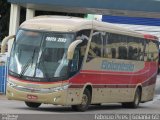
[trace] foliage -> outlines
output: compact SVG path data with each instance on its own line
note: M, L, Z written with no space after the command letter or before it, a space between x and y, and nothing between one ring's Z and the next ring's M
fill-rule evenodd
M0 0L0 41L6 36L8 35L9 23L10 9L10 4L6 1L8 0Z

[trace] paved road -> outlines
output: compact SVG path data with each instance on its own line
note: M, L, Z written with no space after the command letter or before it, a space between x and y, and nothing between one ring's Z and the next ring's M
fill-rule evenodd
M137 109L129 109L123 108L122 109L121 104L105 104L101 106L90 106L89 110L85 112L76 112L71 110L70 106L64 107L60 106L48 105L41 105L41 107L37 109L32 109L25 106L24 102L11 100L12 101L7 100L5 97L5 96L0 95L0 113L2 113L2 115L0 115L0 120L10 120L8 119L6 114L8 114L11 116L7 116L10 117L17 117L18 114L18 120L30 120L34 119L39 120L93 120L103 118L102 115L108 115L107 117L105 116L103 120L114 118L112 115L118 115L122 116L123 113L125 119L125 116L127 120L127 115L128 115L134 119L138 119L139 116L134 117L134 115L145 115L145 116L145 120L150 120L149 118L151 114L156 116L154 116L154 117L160 120L160 76L157 77L156 89L156 93L153 101L152 101L145 103L139 105L141 106ZM146 115L148 115L148 119L147 117ZM140 117L144 117L144 116L140 116Z

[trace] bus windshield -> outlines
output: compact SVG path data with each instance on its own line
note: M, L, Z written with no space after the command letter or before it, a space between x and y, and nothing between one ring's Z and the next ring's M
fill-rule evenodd
M50 33L30 31L24 30L19 30L17 34L16 39L13 46L10 59L9 68L9 73L13 75L16 75L20 77L27 77L27 81L30 78L39 78L38 81L50 81L56 79L61 79L65 78L68 74L68 68L69 62L67 59L67 52L69 45L73 42L75 35L72 33L60 33L50 32Z

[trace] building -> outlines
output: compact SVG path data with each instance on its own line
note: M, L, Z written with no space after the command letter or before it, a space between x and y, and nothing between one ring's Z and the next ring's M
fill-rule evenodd
M106 0L101 1L97 0L77 0L79 1L71 0L9 0L7 1L11 3L10 23L9 31L9 35L11 35L15 34L17 29L19 25L20 13L20 8L25 6L26 10L26 20L31 18L35 16L35 10L48 11L66 12L71 13L69 12L75 13L94 14L99 14L111 16L113 15L118 17L121 16L134 17L153 18L159 20L160 16L160 0L117 0ZM129 27L124 24L120 23L120 25L127 27ZM10 41L9 48L11 48L12 41L11 43ZM144 23L147 23L147 19L145 19ZM130 30L134 28L130 26ZM156 30L159 31L159 28ZM156 25L158 24L153 24Z

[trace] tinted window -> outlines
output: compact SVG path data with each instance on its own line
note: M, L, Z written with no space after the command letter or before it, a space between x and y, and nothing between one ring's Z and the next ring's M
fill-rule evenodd
M89 50L87 60L88 61L92 59L97 57L101 57L102 55L103 47L102 49L102 44L103 38L102 40L101 32L95 31L94 30L92 37Z
M76 66L77 66L77 70L79 70L80 69L85 55L87 46L89 39L91 30L82 30L78 32L77 31L76 39L79 40L79 39L82 40L82 43L78 45L74 54L74 56L78 56L73 58L76 58L74 59L73 60L72 62L75 64L76 63L75 67ZM74 66L73 64L72 66ZM76 69L75 70L76 72Z
M111 34L107 34L103 37L104 39L104 57L106 58L110 58L123 59L127 59L127 48L126 37L122 35L115 34L109 33Z
M144 40L139 38L133 37L128 37L128 60L134 60L143 61L144 59Z
M147 57L147 61L158 61L158 43L157 45L156 41L152 41L152 40L148 42L148 49L149 47Z

